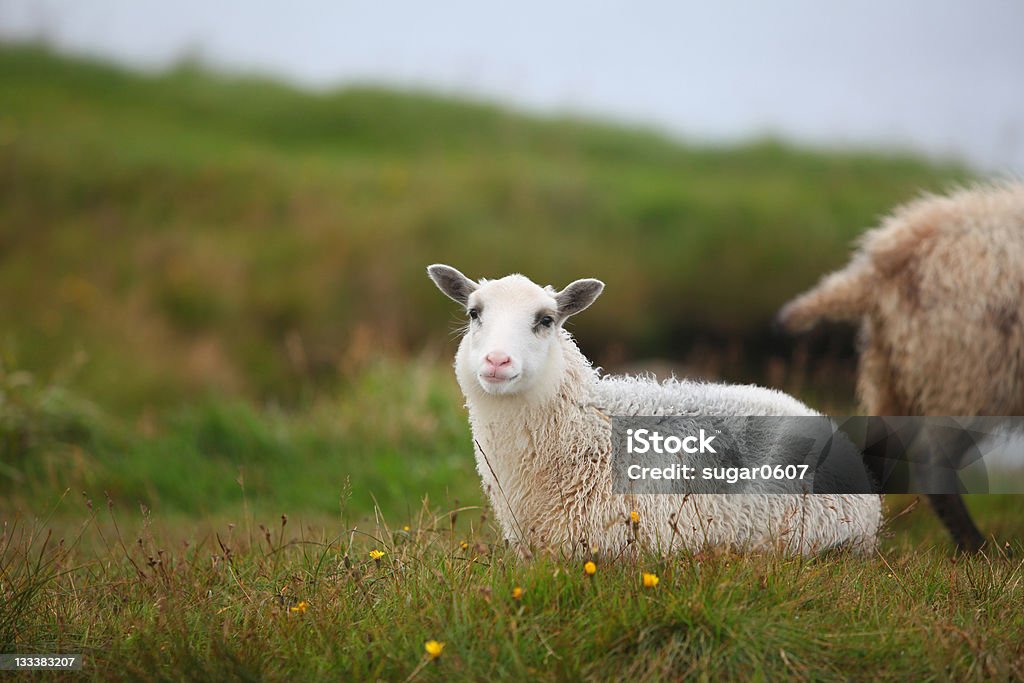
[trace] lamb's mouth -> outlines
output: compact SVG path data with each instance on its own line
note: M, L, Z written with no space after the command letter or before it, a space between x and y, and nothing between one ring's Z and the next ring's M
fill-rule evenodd
M487 375L482 373L478 375L482 382L494 385L498 385L511 382L519 377L520 373L515 374L507 377Z

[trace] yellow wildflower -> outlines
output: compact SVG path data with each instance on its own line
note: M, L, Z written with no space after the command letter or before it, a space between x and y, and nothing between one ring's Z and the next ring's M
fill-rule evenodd
M656 587L660 579L656 574L644 572L642 575L642 580L644 588L652 588Z
M463 540L460 544L461 549L465 551L469 548L469 546L467 542Z
M409 532L410 530L410 526L408 525L404 525L403 527L403 531L405 532Z
M516 600L520 600L524 592L522 588L516 585L512 591L512 597Z
M377 549L372 549L369 553L370 558L378 562L385 554L385 552Z
M308 607L308 603L305 601L301 601L296 605L289 608L292 613L301 613L299 614L305 613Z
M584 571L587 576L592 576L596 573L597 569L596 564L592 561L587 561L584 566Z
M429 640L424 645L425 650L432 660L440 657L445 646L445 641Z
M630 514L630 518L632 522L632 523L636 524L640 522L640 518L639 514L637 510L633 510Z

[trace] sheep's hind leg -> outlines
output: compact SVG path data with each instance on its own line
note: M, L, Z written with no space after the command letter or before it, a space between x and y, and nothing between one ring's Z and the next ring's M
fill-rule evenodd
M958 493L950 494L929 494L927 497L932 507L952 537L959 550L972 553L979 551L984 543L984 538L972 519L964 503L962 496Z
M966 454L975 446L970 436L964 431L949 433L945 430L926 428L923 436L928 447L930 458L924 469L922 481L927 487L929 503L951 536L959 551L973 553L979 551L984 543L984 538L972 519L963 500L957 473L964 463Z

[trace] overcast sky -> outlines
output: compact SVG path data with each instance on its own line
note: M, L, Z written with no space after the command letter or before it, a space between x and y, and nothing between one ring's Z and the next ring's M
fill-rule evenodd
M188 54L224 70L268 72L313 88L363 81L411 85L502 100L536 111L573 111L654 125L682 138L731 141L769 133L811 144L912 148L934 156L963 157L982 169L1024 174L1024 2L1018 0L866 0L840 3L805 0L682 2L548 2L525 0L502 6L478 1L396 2L190 0L0 0L0 36L44 38L64 50L102 55L143 68L160 68Z

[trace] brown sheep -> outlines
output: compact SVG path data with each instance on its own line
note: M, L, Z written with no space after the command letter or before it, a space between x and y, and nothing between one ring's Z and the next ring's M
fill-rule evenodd
M1024 182L1006 182L959 190L947 196L928 195L897 208L880 226L866 233L848 266L823 278L816 287L792 300L779 312L778 323L791 333L808 330L820 319L859 322L861 352L857 390L862 408L869 415L938 415L959 416L1024 414ZM975 551L985 542L958 494L928 496L932 506L961 549Z

